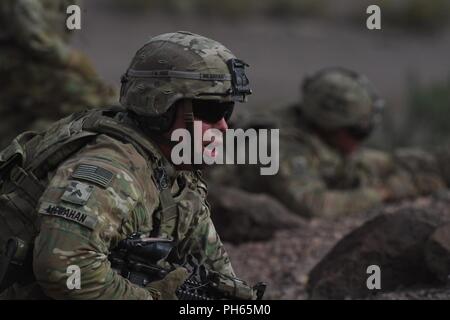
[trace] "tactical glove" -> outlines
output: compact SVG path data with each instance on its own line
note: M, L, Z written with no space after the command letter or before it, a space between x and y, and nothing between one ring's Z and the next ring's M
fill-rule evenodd
M146 289L150 291L155 300L178 300L176 295L176 291L185 281L189 275L188 271L185 268L179 267L169 273L161 280L156 281L152 282L146 286Z

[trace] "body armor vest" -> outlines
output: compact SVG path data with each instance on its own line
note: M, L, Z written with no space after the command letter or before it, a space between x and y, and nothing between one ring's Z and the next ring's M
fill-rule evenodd
M36 206L48 183L48 174L55 170L63 162L100 134L105 134L123 142L132 144L152 167L153 177L160 191L160 209L157 215L159 220L160 232L170 237L176 226L178 210L170 191L172 168L160 152L138 128L132 125L126 115L125 110L119 107L112 107L86 111L74 114L57 122L48 130L42 133L30 132L23 133L15 138L10 145L0 152L0 292L16 282L26 283L32 280L32 252L33 242L39 231L39 219Z

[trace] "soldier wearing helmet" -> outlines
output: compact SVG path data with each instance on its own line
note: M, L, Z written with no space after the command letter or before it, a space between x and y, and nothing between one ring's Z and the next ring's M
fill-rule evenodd
M350 70L342 68L327 68L306 79L303 84L303 102L298 106L298 110L312 130L320 134L327 141L341 152L345 154L352 152L353 148L370 134L379 118L380 112L383 106L383 102L375 92L367 78Z
M305 79L302 88L303 99L300 103L277 112L277 117L273 123L266 121L271 127L280 129L280 169L278 174L272 177L261 176L254 170L248 167L239 169L240 187L255 192L264 192L274 196L294 212L305 217L334 217L360 212L373 207L385 201L397 200L432 192L445 186L439 175L433 168L434 159L422 152L399 150L392 154L360 147L375 127L379 119L383 103L366 77L347 69L334 67L324 69ZM249 127L259 126L250 119L246 122Z
M12 173L10 181L4 182L2 190L10 190L24 197L9 197L35 225L23 225L29 232L18 233L25 243L34 244L31 282L14 284L3 293L8 297L47 297L59 299L175 299L175 290L188 277L185 269L177 268L160 281L150 284L144 288L134 285L113 270L107 258L110 251L122 240L135 233L147 238L162 238L173 243L173 249L161 265L182 266L187 264L201 265L225 275L234 276L234 272L226 252L210 218L210 207L206 201L207 187L198 169L186 163L183 167L172 165L170 158L171 147L170 133L179 128L190 128L194 120L202 122L202 129L214 128L220 130L227 129L226 119L231 115L235 101L244 102L251 92L245 72L246 65L218 42L196 34L182 31L154 36L137 52L123 77L120 101L123 106L91 110L74 114L57 122L43 134L29 133L19 136L14 143L0 154L0 169L16 172L15 165L21 173L27 177L25 184ZM66 286L68 265L78 265L81 272L81 290L71 290ZM0 215L0 233L17 235Z

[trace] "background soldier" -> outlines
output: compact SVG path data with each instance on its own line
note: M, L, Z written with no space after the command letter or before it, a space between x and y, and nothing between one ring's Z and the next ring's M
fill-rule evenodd
M113 89L103 84L92 67L90 61L80 52L69 47L70 32L66 27L66 10L68 6L77 3L71 0L38 0L34 1L16 0L5 0L0 2L0 84L2 88L0 95L0 148L5 146L15 136L26 129L41 130L46 128L48 124L68 114L90 107L95 107L116 102L117 97Z
M26 134L21 136L0 155L2 169L12 172L12 180L3 184L3 192L7 191L8 202L3 198L0 222L2 240L12 234L31 244L33 234L37 233L34 245L33 268L36 281L24 284L17 282L4 293L4 297L26 298L45 297L60 299L144 299L175 298L175 289L186 279L186 269L177 268L165 278L144 288L136 286L113 271L108 260L109 251L129 235L138 232L148 237L173 240L174 248L164 263L178 266L187 264L204 265L213 270L229 276L235 276L231 264L210 218L209 206L206 202L207 188L199 172L189 165L175 167L169 162L171 149L170 133L177 128L191 128L193 119L201 121L203 130L214 128L223 131L228 127L224 118L230 115L235 101L243 102L250 92L244 70L244 64L220 43L189 32L175 32L154 37L137 52L122 80L121 102L126 109L119 108L101 109L75 114L56 123L45 133L34 135ZM33 199L38 202L36 207L41 221L33 226L26 224L19 228L9 222L13 213L7 210L12 204L23 209L22 215L36 220ZM70 264L81 268L81 290L68 290L66 270ZM28 150L21 155L31 154L33 158L20 158L17 162L18 150ZM16 169L28 178L14 180ZM16 168L27 168L26 172Z
M248 165L239 170L239 182L242 188L255 192L264 192L273 195L294 212L304 216L339 216L364 211L384 201L396 200L428 193L444 188L445 184L436 168L434 156L419 150L399 150L392 154L370 149L359 149L360 145L370 134L379 120L383 102L376 93L367 78L352 71L341 68L326 68L306 79L303 85L303 102L276 113L277 117L271 121L259 120L264 125L280 129L280 170L276 176L261 176ZM247 126L260 126L249 121ZM261 119L268 118L260 115Z

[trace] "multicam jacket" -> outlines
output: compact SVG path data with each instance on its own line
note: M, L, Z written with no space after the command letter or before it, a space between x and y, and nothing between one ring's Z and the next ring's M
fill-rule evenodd
M149 160L135 145L107 134L96 134L93 139L74 154L70 156L48 175L45 191L38 201L37 209L40 219L40 229L34 244L33 265L36 282L25 286L16 285L3 296L25 298L86 299L152 299L150 291L133 284L113 271L107 257L110 249L115 247L119 241L136 232L155 237L173 238L176 242L176 253L171 262L181 265L188 259L204 264L217 271L234 277L234 272L210 217L210 208L206 200L207 188L198 172L172 170L170 192L178 209L175 227L166 226L161 213L161 191L152 161L163 158L161 154L155 154ZM82 116L65 118L51 127L42 140L42 146L59 139L81 123L85 124L92 111ZM68 278L67 267L77 265L81 271L81 289L70 290L66 283ZM133 134L132 126L127 126L127 133ZM157 153L158 149L151 142L153 153Z

